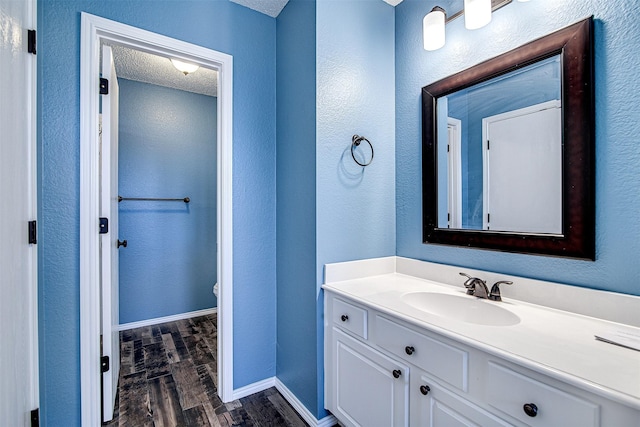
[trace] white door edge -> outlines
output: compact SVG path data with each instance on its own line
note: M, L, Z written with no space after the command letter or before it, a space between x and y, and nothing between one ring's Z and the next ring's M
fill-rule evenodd
M100 45L103 40L110 40L136 49L167 56L174 56L218 70L219 75L218 98L218 144L217 151L218 173L217 177L218 209L217 215L218 249L217 254L219 291L218 306L218 368L219 376L218 393L224 403L233 400L233 277L232 190L233 58L229 55L82 12L81 19L80 94L80 316L81 414L82 426L93 427L101 423L100 399L100 295L99 282L100 278L98 221L99 215L99 176L98 125Z

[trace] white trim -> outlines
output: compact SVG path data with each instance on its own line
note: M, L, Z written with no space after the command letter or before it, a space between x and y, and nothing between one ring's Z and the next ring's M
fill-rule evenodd
M275 386L275 377L271 377L248 385L234 390L233 399L234 400L240 399L245 397L268 389Z
M167 316L122 324L118 325L116 330L121 331L127 330L170 322L213 314L217 314L217 308L212 308L188 312Z
M277 378L275 378L275 387L304 420L312 427L330 427L335 425L339 422L333 415L329 415L319 420L315 417L295 395Z
M232 56L82 12L81 17L80 90L80 334L81 392L81 421L83 427L93 427L101 423L100 400L100 370L99 366L100 348L99 238L98 231L99 203L98 133L97 129L99 96L98 91L100 45L103 40L113 41L143 51L179 58L218 70L219 75L218 110L218 211L217 215L218 241L218 281L220 285L218 332L218 358L219 386L218 391L223 402L233 400L233 281L232 190L232 130L233 60Z
M461 155L462 121L455 118L447 117L448 137L448 143L449 147L448 154L448 211L450 215L449 223L449 227L455 229L462 228L462 164Z
M136 322L122 323L115 329L119 331L127 331L130 329L142 328L148 326L159 325L160 323L175 322L176 320L189 319L196 317L205 316L209 314L216 314L218 310L217 306L212 308L207 308L203 310L197 310L184 313L174 314L170 316L156 317L152 319L140 320Z
M38 128L38 91L37 87L38 75L38 62L35 56L29 55L33 58L30 62L27 78L29 82L27 86L30 115L27 119L29 124L29 133L28 140L30 155L30 162L28 166L29 186L30 220L38 220L38 148L37 144ZM31 354L29 355L31 368L30 386L31 394L31 409L40 408L39 367L39 338L38 295L38 246L33 244L30 253L31 272L27 280L30 290L31 314L30 318L31 340ZM27 1L27 19L25 23L32 29L38 29L37 15L38 5L37 0Z

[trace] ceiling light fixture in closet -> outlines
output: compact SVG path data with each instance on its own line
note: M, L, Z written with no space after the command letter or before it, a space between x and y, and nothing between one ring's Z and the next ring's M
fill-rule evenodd
M174 59L170 59L174 67L183 73L185 76L198 70L199 66L195 64L188 63L178 60Z

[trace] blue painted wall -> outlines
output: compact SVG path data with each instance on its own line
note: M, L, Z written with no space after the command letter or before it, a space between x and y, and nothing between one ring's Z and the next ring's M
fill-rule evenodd
M276 193L277 221L277 376L313 414L317 413L317 396L318 355L316 321L316 157L316 1L290 0L277 19L277 189Z
M319 287L323 282L323 268L325 263L394 255L396 246L395 165L395 73L394 50L395 29L394 8L382 1L340 0L318 0L316 21L317 29L316 87L317 101L316 163L317 279L316 288L312 289L318 300L317 329L318 366L317 393L319 416L323 416L323 343L322 294ZM363 135L370 140L374 148L375 158L369 166L363 168L352 161L350 149L353 134ZM358 154L369 158L368 146L364 142L358 149Z
M216 307L216 299L212 292L212 288L217 279L216 250L216 182L217 98L120 78L119 151L119 194L126 197L190 198L190 203L171 202L123 201L119 204L119 238L128 242L127 248L120 248L120 320L121 324Z
M640 295L638 254L640 250L640 223L637 219L640 203L637 190L640 186L640 174L634 166L640 163L640 123L637 119L635 94L640 90L640 84L637 49L640 45L640 22L636 18L637 5L635 1L621 0L607 2L574 0L538 0L524 3L514 2L493 14L493 20L489 26L473 31L465 30L462 18L446 25L446 47L434 52L424 51L421 45L422 18L435 5L436 1L404 0L396 9L396 40L397 106L396 141L397 255L473 268L484 269L580 286ZM595 19L596 127L596 262L583 261L423 244L421 240L422 233L421 184L421 117L420 88L431 83L594 14Z
M390 255L395 253L394 125L394 9L381 1L291 0L277 20L278 54L277 58L278 104L277 122L278 140L277 144L278 324L277 376L319 419L325 417L323 389L323 308L321 287L324 263ZM375 149L375 160L365 169L355 164L350 155L351 136L357 133L369 138ZM358 156L371 154L358 150Z
M39 261L40 383L42 424L49 426L80 426L79 253L79 130L80 11L87 12L233 55L234 61L233 189L234 265L234 387L238 388L275 375L275 39L275 19L225 0L211 1L162 1L140 0L104 2L80 0L51 0L38 3L39 130L40 218Z

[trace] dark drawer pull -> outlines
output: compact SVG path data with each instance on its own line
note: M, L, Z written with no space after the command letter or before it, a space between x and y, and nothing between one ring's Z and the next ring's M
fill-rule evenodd
M415 351L414 347L412 346L406 346L405 349L406 354L408 355L412 355Z
M420 391L423 395L427 395L430 391L430 387L427 385L424 385L420 386Z
M395 378L399 378L401 376L402 372L399 370L393 370L392 373L394 377Z
M346 322L349 318L348 315L344 314L341 317L342 322Z
M525 413L530 417L536 417L538 409L536 405L533 403L526 403L528 404L524 404L523 408Z

